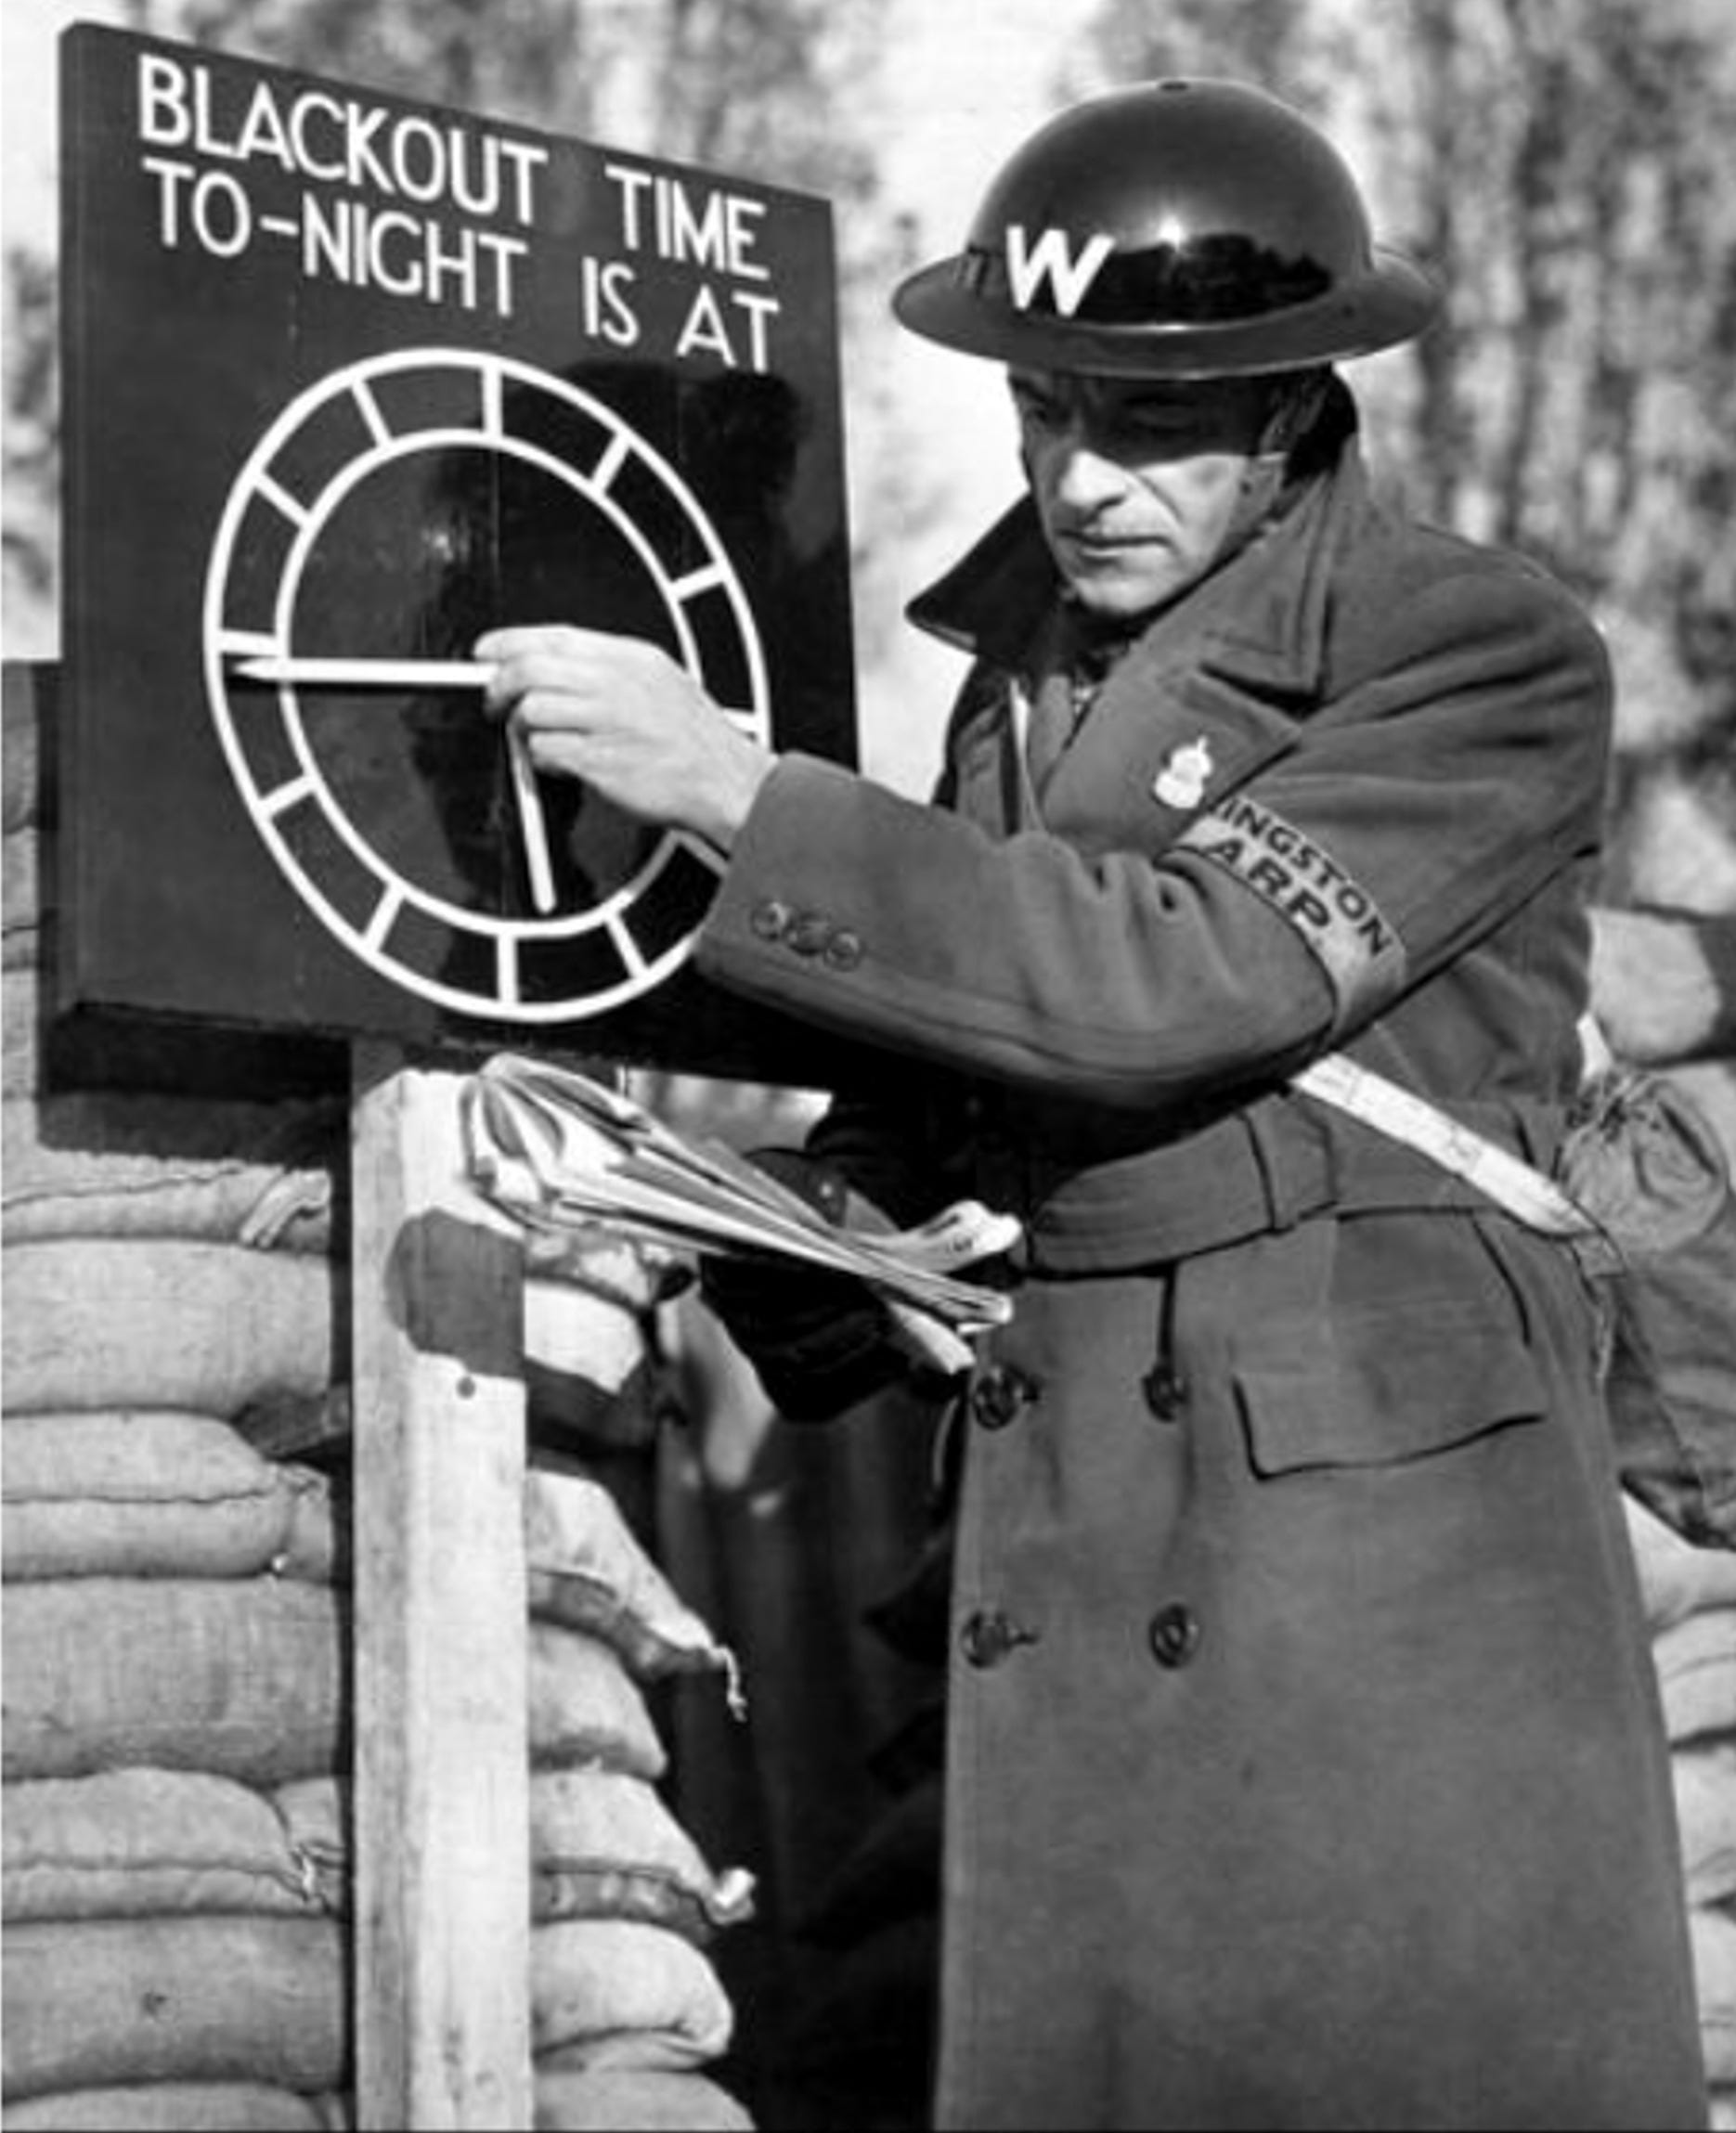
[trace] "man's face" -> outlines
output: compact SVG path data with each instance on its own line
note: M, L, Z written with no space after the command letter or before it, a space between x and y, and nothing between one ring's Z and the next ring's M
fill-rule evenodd
M1266 386L1250 378L1181 382L1092 377L1067 372L1014 369L1008 378L1019 423L1022 459L1048 543L1062 575L1084 606L1106 617L1134 618L1172 600L1208 571L1224 544L1270 404Z

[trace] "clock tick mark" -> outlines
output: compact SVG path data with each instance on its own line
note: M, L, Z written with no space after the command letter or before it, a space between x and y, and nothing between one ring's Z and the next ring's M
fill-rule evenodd
M309 511L268 472L261 472L255 479L254 489L259 498L297 528L305 526L311 515Z

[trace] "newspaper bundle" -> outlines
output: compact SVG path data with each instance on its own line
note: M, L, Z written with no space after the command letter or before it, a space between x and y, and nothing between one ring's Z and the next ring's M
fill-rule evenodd
M955 1203L918 1229L874 1231L835 1227L814 1208L719 1140L680 1134L630 1097L581 1073L502 1053L468 1079L461 1092L464 1138L471 1182L491 1203L528 1231L549 1235L599 1229L661 1246L680 1257L767 1253L854 1276L878 1294L902 1336L928 1361L952 1370L970 1363L969 1335L1009 1319L1012 1300L1002 1290L961 1279L958 1270L1010 1249L1021 1234L1017 1219L967 1200Z

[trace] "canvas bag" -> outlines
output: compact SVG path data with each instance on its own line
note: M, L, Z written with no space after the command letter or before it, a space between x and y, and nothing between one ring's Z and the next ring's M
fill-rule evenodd
M1620 1261L1599 1281L1609 1310L1606 1390L1625 1486L1662 1519L1696 1545L1736 1548L1736 1205L1717 1134L1685 1092L1662 1076L1610 1067L1587 1083L1557 1167L1565 1189L1597 1219L1620 1250Z

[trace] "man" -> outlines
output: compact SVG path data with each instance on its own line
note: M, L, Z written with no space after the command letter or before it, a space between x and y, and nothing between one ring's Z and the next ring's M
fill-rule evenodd
M1436 305L1421 274L1372 244L1355 184L1333 148L1286 106L1233 84L1166 81L1089 100L1038 131L991 187L963 254L913 276L896 305L914 331L1007 366L1030 498L912 613L972 654L934 807L914 806L836 768L754 748L658 651L569 631L503 631L478 647L541 769L571 771L635 813L705 835L732 857L698 955L715 980L880 1050L875 1096L836 1105L790 1174L837 1210L853 1192L905 1222L965 1192L1022 1217L1011 1326L983 1342L950 1447L959 1467L951 1667L939 2123L965 2127L1635 2127L1704 2125L1704 2101L1667 1764L1597 1381L1595 1312L1575 1260L1418 1151L1287 1086L1317 1054L1339 1049L1545 1167L1574 1082L1611 706L1600 640L1563 591L1534 567L1407 523L1371 496L1337 362L1416 335ZM710 1293L790 1415L834 1412L900 1366L885 1321L861 1296L752 1269L715 1276Z

